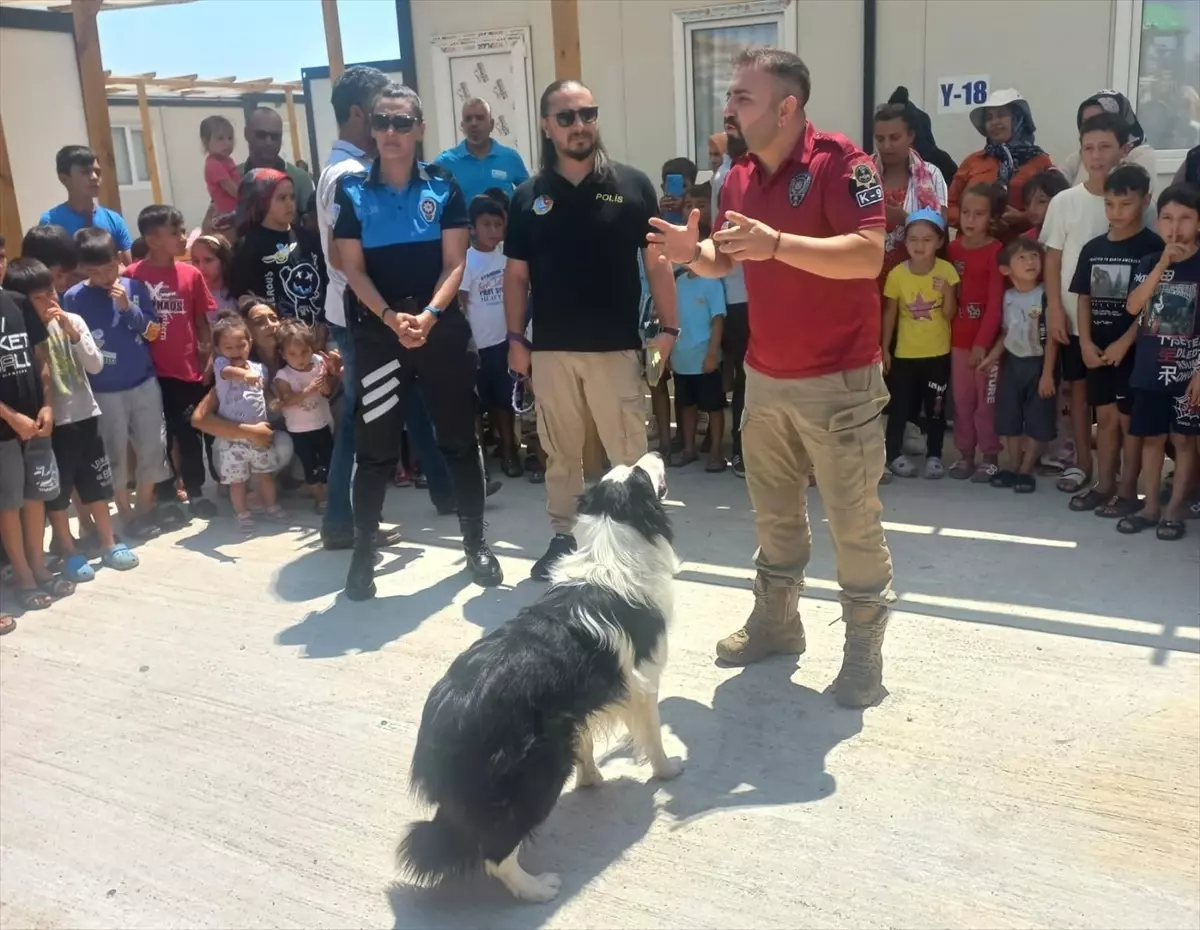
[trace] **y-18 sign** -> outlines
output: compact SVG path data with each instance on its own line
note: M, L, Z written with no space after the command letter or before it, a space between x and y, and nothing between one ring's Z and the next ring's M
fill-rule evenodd
M988 95L990 83L990 75L964 75L966 76L942 77L938 78L938 113L966 112L984 103Z

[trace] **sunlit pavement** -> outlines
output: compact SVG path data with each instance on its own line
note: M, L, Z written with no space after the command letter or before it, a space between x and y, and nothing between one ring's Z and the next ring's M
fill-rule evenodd
M361 606L338 596L348 557L316 546L316 518L293 502L298 525L241 542L229 518L193 526L140 547L142 568L124 575L108 571L48 612L22 616L18 630L0 641L0 922L5 927L932 927L1200 927L1200 523L1181 544L1118 536L1111 522L1073 513L1047 480L1032 497L953 482L899 481L883 490L899 600L885 646L887 698L864 713L841 710L824 691L837 671L842 640L832 555L816 492L811 494L815 551L804 609L810 651L800 661L776 660L742 672L713 665L713 642L739 625L750 605L752 517L743 481L694 466L672 474L671 503L683 565L662 706L668 750L688 760L682 778L662 787L616 747L601 765L608 781L599 790L567 791L524 860L531 871L560 871L563 893L551 905L520 905L484 876L432 892L393 885L393 846L420 809L407 793L407 769L424 697L456 653L539 594L526 572L548 540L543 488L512 480L489 504L490 535L513 587L482 592L462 575L454 519L436 517L423 491L391 490L387 516L403 523L406 543L384 554L377 600Z

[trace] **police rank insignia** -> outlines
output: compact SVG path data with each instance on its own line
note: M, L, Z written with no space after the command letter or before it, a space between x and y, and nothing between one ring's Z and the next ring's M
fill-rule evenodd
M552 198L543 195L536 198L532 206L533 211L536 215L541 216L547 214L553 208L553 202Z
M871 164L863 162L853 166L850 184L850 191L860 209L879 203L884 199L881 184L874 168Z
M794 175L789 182L788 190L789 202L794 207L799 206L804 200L811 187L812 181L812 176L810 172L806 171L801 171Z

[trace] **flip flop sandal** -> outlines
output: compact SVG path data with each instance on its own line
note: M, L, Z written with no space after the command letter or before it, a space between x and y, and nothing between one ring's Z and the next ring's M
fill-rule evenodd
M711 461L706 465L705 470L706 473L721 473L727 470L729 464L724 460L718 460L716 461Z
M951 466L948 471L949 477L956 480L966 480L972 477L975 472L974 465L964 459L960 459Z
M1074 512L1083 512L1094 511L1111 498L1093 488L1085 492L1073 496L1069 503L1069 509Z
M1032 475L1022 474L1018 474L1013 485L1013 492L1020 494L1027 494L1036 492L1036 480Z
M1186 534L1186 526L1184 522L1180 520L1168 520L1164 519L1159 522L1156 529L1156 536L1159 540L1166 541L1178 541L1184 538Z
M40 588L18 589L15 593L24 611L38 611L47 609L53 604L54 598L48 593Z
M0 636L10 633L16 628L16 622L14 618L8 614L0 615Z
M237 528L244 536L250 536L254 530L254 521L251 512L244 512L236 515L236 522Z
M1113 495L1103 504L1097 507L1093 513L1098 517L1109 519L1116 519L1131 515L1141 510L1144 505L1139 499L1128 499Z
M86 556L77 553L66 558L63 568L63 576L72 583L83 583L92 581L95 577L95 573Z
M266 509L263 514L267 519L274 522L278 522L287 520L287 513L279 504Z
M55 575L39 583L39 589L55 600L61 599L69 596L75 593L76 586L70 579Z
M971 483L982 484L990 484L993 478L998 474L1000 470L998 466L994 464L984 464L976 468L970 477Z
M700 455L694 452L690 453L685 453L681 452L672 455L669 463L671 467L684 467L698 460Z
M1080 492L1090 481L1090 476L1077 467L1072 467L1065 470L1056 484L1056 488L1061 492L1074 494Z
M155 520L152 514L142 514L132 518L124 524L125 532L133 538L138 539L150 539L159 535L162 530Z
M117 543L114 547L103 554L101 558L104 566L120 571L125 571L137 567L140 563L139 557L123 543Z
M1149 519L1138 514L1133 514L1122 518L1116 523L1116 528L1119 533L1126 535L1133 535L1158 525L1157 521Z
M1017 479L1017 474L1009 470L1001 470L992 476L989 483L992 487L1004 489L1009 489L1015 486Z

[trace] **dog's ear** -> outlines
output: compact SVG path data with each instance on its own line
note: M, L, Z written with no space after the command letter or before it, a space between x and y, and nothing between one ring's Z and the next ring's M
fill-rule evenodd
M629 526L651 541L659 537L665 538L669 543L673 542L673 532L653 479L644 469L632 467L623 480L602 480L586 490L579 498L578 512L580 516L606 517L615 522Z

